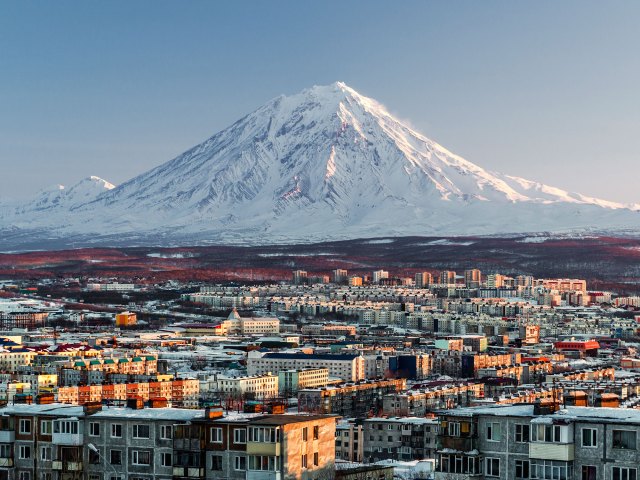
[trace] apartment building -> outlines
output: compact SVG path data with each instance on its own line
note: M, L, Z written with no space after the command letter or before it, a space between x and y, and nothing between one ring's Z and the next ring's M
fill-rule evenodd
M417 288L421 288L430 286L433 282L433 277L431 273L427 272L419 272L415 274L414 279L415 285Z
M329 372L327 368L310 368L308 369L301 369L281 370L278 374L278 388L281 394L296 394L301 389L321 387L326 386L328 382Z
M439 279L439 283L443 285L451 285L456 283L456 272L454 271L441 271L440 274Z
M222 417L221 412L207 411L205 418L195 421L190 425L177 425L174 438L174 459L173 480L210 479L243 479L305 480L333 478L335 451L335 417L323 415L259 415L228 418Z
M201 382L201 391L210 392L216 392L222 395L229 395L257 399L264 399L276 397L279 391L279 377L271 374L252 376L241 376L233 377L220 374L216 374L205 382Z
M354 336L356 332L356 328L355 325L346 325L342 324L338 325L324 324L313 324L309 325L303 325L301 328L301 335L310 335L314 336L321 335L335 335Z
M261 375L271 372L275 373L284 370L307 368L326 368L330 376L339 378L345 381L357 381L365 378L364 365L364 359L361 355L326 354L282 353L271 353L254 350L248 353L247 364L247 375Z
M85 407L56 404L43 405L12 405L0 409L0 479L25 480L102 480L125 479L134 480L151 479L168 480L172 478L173 457L172 434L174 425L191 421L202 414L202 410L186 410L169 408L147 409Z
M406 379L387 379L385 380L364 381L312 389L303 389L298 391L298 408L302 412L329 414L334 414L346 417L360 417L377 413L382 410L382 397L387 394L400 392L406 388Z
M465 270L464 274L465 280L465 286L468 288L480 288L482 281L482 275L480 269L471 269L469 270Z
M389 278L389 272L384 270L377 270L372 273L372 282L375 284L379 283L383 280Z
M383 460L412 461L435 457L437 442L438 420L434 418L405 417L379 418L366 418L363 422L364 462L371 463Z
M335 416L267 415L241 414L228 418L223 417L221 412L167 408L142 409L139 402L132 401L129 408L108 408L97 405L82 407L56 404L42 405L13 405L0 409L0 480L116 480L227 479L316 479L333 478L335 451Z
M474 401L484 398L485 385L481 383L454 383L450 384L439 382L433 382L430 386L395 394L388 394L383 397L383 411L386 415L395 416L424 416L439 409L473 405Z
M155 378L148 382L107 383L103 384L58 387L53 389L56 401L60 403L79 405L91 402L98 402L123 401L132 397L139 397L144 401L154 398L163 398L172 403L172 406L190 408L199 407L200 384L197 379L176 379L162 380Z
M631 409L579 407L568 407L560 408L552 402L523 405L467 408L442 412L439 416L440 427L437 474L435 479L464 478L474 477L498 479L579 480L636 480L638 473L638 445L640 430L640 411Z
M336 427L336 459L351 462L362 462L364 449L363 428L361 420L349 419L344 421L340 421Z
M331 278L332 282L337 284L341 284L346 282L348 278L348 271L345 269L336 269L332 271Z

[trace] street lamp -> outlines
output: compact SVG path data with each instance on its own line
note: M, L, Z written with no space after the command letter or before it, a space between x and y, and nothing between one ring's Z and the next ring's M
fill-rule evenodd
M114 474L116 478L120 478L120 474L116 471L115 467L103 457L98 448L92 443L88 443L87 446L90 450L98 455L99 459L103 460L105 464L106 464L110 467Z

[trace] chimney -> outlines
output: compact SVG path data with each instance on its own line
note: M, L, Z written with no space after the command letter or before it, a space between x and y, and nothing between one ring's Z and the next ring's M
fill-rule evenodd
M164 408L168 407L168 402L166 398L162 397L154 397L149 399L149 407L152 408Z
M136 397L131 397L127 398L126 405L127 408L138 410L139 409L143 409L144 407L144 402L142 398L138 396L134 396Z
M223 411L222 407L218 406L214 407L206 407L204 413L205 418L208 419L213 419L222 418L223 416Z
M83 405L83 411L86 416L91 415L96 413L102 410L102 403L100 402L88 402Z

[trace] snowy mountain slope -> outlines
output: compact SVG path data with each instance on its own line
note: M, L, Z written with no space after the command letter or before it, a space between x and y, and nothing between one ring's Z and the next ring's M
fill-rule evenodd
M0 230L15 232L34 228L52 238L81 240L90 236L97 241L111 242L111 235L140 243L248 243L299 242L377 236L487 234L585 229L615 229L638 230L638 205L627 206L572 193L516 177L490 172L456 155L395 119L382 105L339 82L328 86L313 87L293 96L280 96L183 154L117 187L94 177L67 190L44 192L35 200L1 217Z

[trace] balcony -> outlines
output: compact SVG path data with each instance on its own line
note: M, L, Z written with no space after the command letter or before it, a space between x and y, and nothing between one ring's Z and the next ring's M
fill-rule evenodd
M82 462L78 462L66 461L57 460L52 462L52 469L57 470L73 472L81 471L83 470L83 466Z
M205 474L205 469L198 467L180 467L182 466L177 467L173 466L173 477L194 478L204 478Z
M574 461L574 444L572 444L533 442L529 444L529 457L532 459L554 460L561 461Z
M471 478L478 478L482 477L482 473L453 473L437 471L436 470L434 478L436 480L467 480Z
M247 442L246 447L246 451L247 455L261 455L276 456L280 456L280 443L265 443L251 442Z
M246 480L282 480L281 472L269 471L258 471L248 470L246 473Z
M84 443L83 434L79 433L53 433L52 438L52 444L57 445L82 446Z
M0 430L0 443L13 443L15 440L15 431L13 430Z
M0 468L4 468L13 467L13 458L0 458Z
M180 439L174 439L174 449L177 450L196 451L200 451L205 449L205 441L198 438L182 438Z

